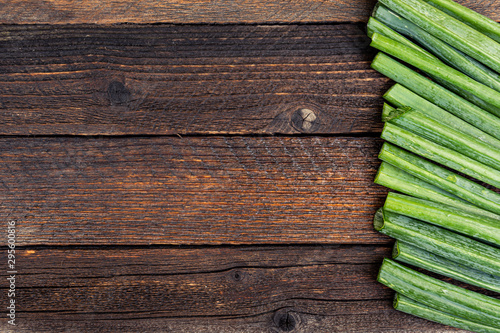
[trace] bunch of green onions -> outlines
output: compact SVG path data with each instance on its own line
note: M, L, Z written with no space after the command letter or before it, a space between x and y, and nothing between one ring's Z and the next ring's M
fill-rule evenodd
M373 68L396 82L385 94L382 118L385 124L381 136L385 141L378 157L383 161L374 182L398 192L390 192L383 207L378 210L374 219L374 229L396 239L392 259L384 259L377 280L396 291L394 307L398 310L447 325L478 332L500 332L500 195L496 189L500 187L500 24L450 0L379 0L368 23L367 30L373 46L380 51L372 63ZM457 280L482 289L478 292L429 276L427 272Z

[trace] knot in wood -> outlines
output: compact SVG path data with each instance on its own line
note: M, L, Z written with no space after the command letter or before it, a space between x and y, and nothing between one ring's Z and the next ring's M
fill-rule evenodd
M275 313L273 320L275 324L278 328L278 332L289 332L293 331L296 327L298 323L298 320L294 313L287 311L279 311Z
M233 281L238 282L242 281L243 280L245 276L245 272L244 272L240 270L233 270L230 275Z
M305 108L299 108L292 116L291 121L293 127L302 132L313 132L317 130L319 123L317 114L313 110Z
M113 81L109 84L108 89L108 96L110 101L112 105L118 105L125 104L129 101L130 97L130 91L125 87L123 83L117 81Z

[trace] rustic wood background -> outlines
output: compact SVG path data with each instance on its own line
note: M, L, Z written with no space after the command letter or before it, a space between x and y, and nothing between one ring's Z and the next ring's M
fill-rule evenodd
M7 221L17 221L17 327L11 332L453 332L458 331L393 311L391 305L393 292L374 281L382 258L390 255L392 240L373 231L371 219L388 191L372 182L379 164L381 95L392 83L368 67L374 55L363 29L375 0L215 1L5 0L0 7L0 212L3 229L1 241L6 245ZM499 21L500 1L458 1ZM6 269L0 270L0 308L7 305ZM10 331L5 314L0 318L1 332ZM0 254L0 262L7 264L5 245Z

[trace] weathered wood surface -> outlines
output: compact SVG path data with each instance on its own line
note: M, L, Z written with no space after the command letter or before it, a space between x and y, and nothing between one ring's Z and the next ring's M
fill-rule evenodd
M336 22L366 22L376 1L372 0L297 0L293 1L261 0L231 1L232 0L203 1L171 0L167 1L155 0L130 1L126 0L87 0L83 1L65 0L4 0L0 9L0 23L15 24L28 24L41 23L54 24L97 23L101 24L114 23L209 23L293 23L302 22L313 23ZM500 0L458 0L456 1L496 20L500 20L499 10Z
M369 48L369 40L359 25L343 25L212 26L132 25L108 26L0 26L0 110L2 114L0 134L52 134L109 135L138 134L230 134L311 133L318 134L375 132L381 129L379 113L382 103L381 95L389 86L389 80L369 68L375 52ZM304 122L300 109L309 109L315 114Z
M142 137L116 138L57 137L53 138L0 138L0 177L2 188L0 195L2 221L17 220L19 245L51 244L64 245L202 244L317 243L387 243L388 239L374 232L371 221L376 210L382 205L387 189L372 183L379 164L376 156L382 142L376 138L292 137Z
M382 258L390 255L391 248L370 246L287 246L283 247L233 247L136 249L132 248L84 249L61 249L37 248L18 251L18 278L20 286L16 299L22 312L16 332L117 332L231 332L405 332L456 332L449 329L390 310L393 292L376 282L375 278ZM6 255L0 252L0 260L6 261ZM5 281L5 273L0 271L0 277Z
M391 301L377 302L369 301L365 302L352 302L347 308L344 303L332 309L331 314L317 315L295 310L295 306L283 308L275 312L260 314L248 317L243 316L229 317L223 316L179 317L153 317L137 318L134 313L116 319L111 315L101 315L97 313L69 315L45 312L38 314L21 315L19 325L13 333L45 333L62 332L73 333L88 332L111 333L118 332L179 333L280 333L284 332L301 333L348 332L371 333L375 332L408 333L449 333L468 332L441 325L395 311L390 308Z
M373 231L371 220L376 209L382 204L387 190L372 183L378 164L381 96L391 82L368 68L374 55L363 30L375 0L335 1L296 0L291 2L252 0L244 1L114 1L6 0L0 7L0 136L0 214L3 224L16 220L17 262L17 326L13 332L346 332L454 332L458 331L396 312L391 307L392 292L374 280L382 257L390 255L390 239ZM459 1L499 21L500 1ZM6 269L0 272L0 294L6 295ZM10 332L5 316L0 316L0 332ZM5 246L0 252L0 262L7 262ZM5 308L8 297L0 297L0 307ZM5 244L5 231L0 238Z
M345 0L331 1L305 0L284 2L277 0L268 1L262 0L233 1L229 0L207 1L197 1L175 0L164 1L158 0L146 0L134 2L121 0L89 0L83 1L61 0L43 1L27 0L7 0L0 9L0 23L30 24L37 23L57 24L80 23L154 23L158 22L169 23L273 23L320 22L358 22L367 18L375 2L374 0L361 0L349 1Z

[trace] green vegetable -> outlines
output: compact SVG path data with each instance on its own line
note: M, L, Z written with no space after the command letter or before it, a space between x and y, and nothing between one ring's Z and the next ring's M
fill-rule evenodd
M431 53L413 43L403 36L389 27L385 24L381 22L375 17L370 17L367 24L367 33L368 37L372 38L373 34L376 33L380 34L397 41L415 49L416 50L432 58L435 56Z
M468 330L480 333L500 333L500 329L495 328L478 323L449 314L415 301L398 293L397 292L394 302L394 308L399 311L407 313L421 318L462 329Z
M396 241L393 252L393 258L400 262L424 269L439 274L473 285L494 291L500 293L500 276L488 274L476 269L471 268L466 265L459 264L443 257L424 250L418 247L405 242Z
M454 17L470 26L480 32L499 42L500 42L500 26L497 22L453 1L449 0L423 0L428 3Z
M391 192L387 197L384 206L384 211L396 213L425 221L457 232L462 234L500 246L500 221L481 215L466 212L451 206L443 204Z
M467 75L497 91L500 91L500 76L495 72L474 59L457 50L446 43L430 34L409 21L393 12L383 5L378 5L373 13L374 17L384 24L398 32L412 39L427 49L414 46L421 52L426 52L427 56L433 59L439 58L449 65ZM405 38L395 38L396 35L402 36L396 33L388 33L387 29L381 30L380 34L409 46L416 45ZM427 50L431 51L430 57Z
M500 108L500 92L493 89L471 78L457 70L445 64L436 58L431 58L414 49L394 40L374 32L372 37L372 41L370 45L399 59L420 69L433 76L449 82L463 90L472 92L478 97L496 107Z
M376 213L374 219L374 228L380 232L399 241L418 245L422 249L458 263L489 274L500 276L500 249L440 227L423 222L406 216L385 211L381 208Z
M444 80L431 76L430 77L442 86L448 89L452 92L470 102L480 108L493 114L498 117L500 116L500 108L494 106L477 97L472 91L468 91L464 89L459 88L456 86Z
M408 268L390 259L384 259L378 275L377 280L388 287L409 298L416 300L425 305L439 309L454 316L461 317L467 320L496 328L500 328L500 300L474 292L428 276Z
M500 194L497 193L468 179L439 166L420 157L404 150L389 143L385 142L379 154L380 159L413 175L420 179L435 185L481 208L495 213L500 215Z
M496 71L500 73L500 59L498 56L500 53L500 44L494 40L438 9L420 0L380 0L379 2L431 34Z
M423 199L430 200L456 207L464 211L482 215L500 220L500 216L471 204L444 190L412 175L403 170L392 165L386 162L382 162L375 178L375 183L397 191Z
M382 116L383 122L389 122L442 146L451 149L471 158L494 168L500 171L500 150L460 131L444 124L440 121L430 118L425 114L407 107L394 110L390 110L386 109Z
M411 132L390 123L385 123L381 138L417 154L470 176L483 181L489 184L500 188L500 171L466 156L456 151L439 145Z
M467 74L492 88L495 88L495 83L490 83L491 80L500 82L496 73L475 60L450 47L454 52L456 57L463 55L459 66L454 66L452 62L450 65L465 72ZM371 39L374 33L378 33L382 35L402 43L427 56L433 59L438 59L426 50L412 42L387 26L373 18L370 18L367 28L368 35ZM458 87L442 79L430 75L435 81L470 102L485 110L500 117L500 108L494 106L484 101L469 91ZM409 24L414 26L412 23L398 16L381 5L378 5L376 11L377 14L391 13L396 16L405 21L405 24L398 21L401 26L405 27ZM448 47L447 43L443 43ZM419 29L416 25L415 28Z
M500 194L464 177L469 176L500 189L500 44L492 38L500 41L500 25L450 0L379 0L367 26L372 46L380 50L372 63L373 68L398 83L383 96L387 102L383 107L382 119L385 123L381 138L386 140L379 155L382 163L375 179L376 183L404 193L389 193L383 207L376 212L373 228L397 240L392 254L396 260L479 287L500 293ZM500 332L500 299L480 294L419 273L392 260L384 259L377 280L398 292L393 306L398 310L449 325L478 332ZM426 78L383 53L384 52L414 67L432 80Z
M383 53L379 52L373 61L371 67L409 89L418 95L439 106L470 124L500 140L500 118L480 108L452 92L433 82L391 58Z
M432 59L438 59L436 56L402 36L399 32L406 34L426 46L444 61L450 65L493 89L500 87L500 79L498 74L474 59L464 54L426 32L410 22L399 16L382 5L378 4L373 14L385 23L378 22L376 26L369 30L368 34L371 38L375 32L399 42L416 50ZM456 86L446 80L430 75L439 84L483 109L500 117L500 108L494 106L477 97L473 92ZM390 27L395 28L398 32L394 31Z
M385 100L398 107L405 107L409 106L413 109L423 113L432 118L439 121L443 124L449 126L485 143L494 147L500 150L500 140L495 138L473 126L443 109L421 97L410 90L399 84L396 84L383 95Z

